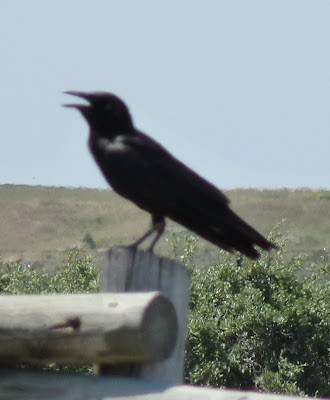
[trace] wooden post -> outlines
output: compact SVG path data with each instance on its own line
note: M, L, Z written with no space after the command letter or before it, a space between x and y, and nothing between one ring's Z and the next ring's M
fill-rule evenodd
M108 259L103 272L103 285L102 290L109 292L124 292L156 290L162 292L173 304L177 314L178 322L178 331L177 342L173 352L169 358L161 362L139 364L121 365L100 365L100 373L116 373L121 375L140 378L168 384L181 384L183 380L183 372L188 313L190 281L190 274L186 268L172 260L158 257L154 254L150 252L128 247L118 247L110 250L108 254Z
M49 295L38 295L0 296L0 364L14 364L18 362L43 363L57 362L74 364L112 362L141 362L163 360L171 354L176 343L177 327L177 318L173 305L160 292L136 293Z

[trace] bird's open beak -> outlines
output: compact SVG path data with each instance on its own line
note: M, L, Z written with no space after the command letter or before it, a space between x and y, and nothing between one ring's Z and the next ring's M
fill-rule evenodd
M66 91L63 93L75 96L80 97L88 101L90 100L91 96L90 94L84 92L76 91Z
M90 95L86 93L77 91L65 91L64 93L82 98L88 101L90 100ZM88 109L90 107L89 105L79 104L63 104L64 107L75 108L81 111Z
M62 104L63 107L74 108L78 109L78 110L82 111L86 109L89 109L90 107L90 106L82 104Z

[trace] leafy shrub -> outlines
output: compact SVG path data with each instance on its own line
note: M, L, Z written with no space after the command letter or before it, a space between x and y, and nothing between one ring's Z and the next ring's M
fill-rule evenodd
M95 292L99 290L100 282L100 275L99 270L94 267L91 256L81 256L78 249L68 253L68 260L66 264L61 267L59 271L54 274L50 274L43 270L39 271L32 266L24 264L10 263L5 263L0 260L0 294L20 294L53 293L68 293Z
M0 294L25 294L48 293L49 279L49 275L38 271L32 266L23 264L11 263L5 263L0 260Z
M91 256L81 256L78 250L68 253L68 262L50 279L50 288L52 292L59 293L83 293L81 292L89 293L98 292L100 285L100 271L94 267Z
M304 394L326 396L330 394L328 375L330 368L329 346L330 340L330 310L329 306L330 292L328 282L330 271L330 263L325 263L320 269L313 269L301 279L298 273L306 269L304 258L299 256L288 263L283 262L284 238L278 233L273 231L273 238L281 248L276 254L264 255L258 262L243 258L242 267L238 267L235 258L220 252L219 260L205 270L191 268L192 278L190 305L190 323L187 341L186 362L186 381L195 384L220 387L267 391L302 395ZM188 237L185 256L181 261L193 259L194 247L188 233L184 233ZM172 246L177 246L180 241L177 237Z

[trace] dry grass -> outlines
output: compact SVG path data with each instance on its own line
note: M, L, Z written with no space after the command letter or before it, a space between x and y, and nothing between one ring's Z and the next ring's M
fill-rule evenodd
M0 185L0 256L5 259L20 259L26 263L42 264L49 268L56 268L66 257L65 251L76 246L81 247L85 251L94 255L98 262L102 263L103 256L102 249L121 244L128 244L140 235L149 225L150 218L147 214L109 190L80 189ZM234 210L264 234L268 234L275 225L284 219L281 232L288 235L287 251L289 256L304 252L315 254L323 248L329 249L330 239L330 191L312 191L307 189L295 190L270 190L236 189L227 192ZM217 248L201 241L199 247L199 265L206 264L217 254ZM172 257L171 249L164 238L157 248L158 253ZM82 241L88 233L96 243L97 249L93 251ZM169 227L176 230L182 228L170 222Z

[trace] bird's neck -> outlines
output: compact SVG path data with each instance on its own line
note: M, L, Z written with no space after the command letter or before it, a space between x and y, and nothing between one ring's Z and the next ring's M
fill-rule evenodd
M104 138L110 140L114 139L119 136L124 135L129 136L133 136L137 134L137 132L133 127L130 129L126 129L128 128L123 129L119 129L111 130L107 129L107 130L94 129L90 129L90 139L93 138Z

